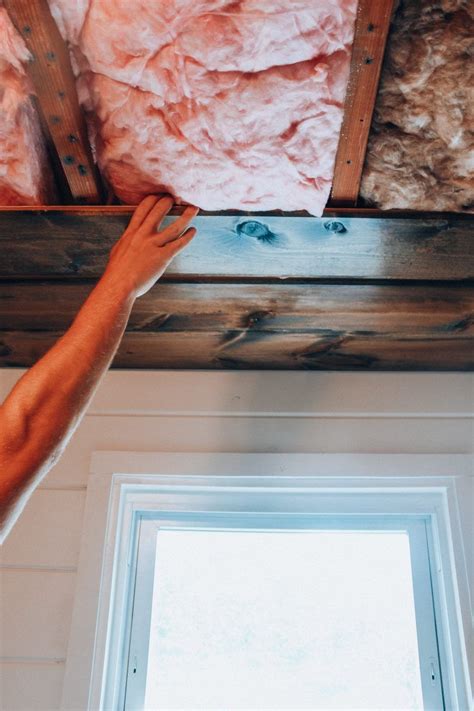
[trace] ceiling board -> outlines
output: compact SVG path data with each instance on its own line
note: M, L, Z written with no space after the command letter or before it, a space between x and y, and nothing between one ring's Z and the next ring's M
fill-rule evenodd
M474 277L474 248L472 218L466 215L379 213L370 218L370 211L353 211L349 213L332 211L330 216L320 218L285 215L200 215L194 220L199 233L189 246L172 264L164 276L164 280L255 279L339 279L467 280ZM95 278L102 274L111 248L128 223L130 208L116 210L77 208L72 210L25 211L21 210L0 212L0 278L75 277Z

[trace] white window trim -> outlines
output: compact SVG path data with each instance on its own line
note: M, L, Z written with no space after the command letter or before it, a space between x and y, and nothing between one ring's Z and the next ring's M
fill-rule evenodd
M112 596L116 603L126 595L119 566L114 566L115 559L126 567L134 511L153 507L151 493L159 487L209 486L209 477L216 477L216 485L235 486L239 484L257 486L272 476L272 484L290 488L308 488L321 494L338 492L339 514L344 503L344 494L360 494L361 513L411 513L431 516L433 528L433 548L436 559L444 641L447 654L444 664L452 709L472 709L472 694L466 649L472 637L472 615L466 563L455 483L456 477L472 475L473 460L470 455L336 454L245 454L94 452L92 459L87 495L75 600L63 689L62 710L113 710L102 705L104 663L107 656L106 646L113 650L115 645L108 632ZM385 506L381 509L382 493Z

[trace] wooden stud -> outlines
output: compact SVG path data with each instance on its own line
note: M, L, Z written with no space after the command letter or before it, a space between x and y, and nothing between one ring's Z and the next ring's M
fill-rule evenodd
M358 198L368 139L391 17L394 0L359 0L349 80L346 97L344 115L336 160L330 204L334 206L355 205Z
M98 175L88 140L85 122L78 100L73 72L71 66L68 49L61 36L49 9L47 0L5 0L5 6L12 20L32 55L28 65L28 72L35 90L41 115L43 128L54 146L73 200L90 203L100 202L101 193Z

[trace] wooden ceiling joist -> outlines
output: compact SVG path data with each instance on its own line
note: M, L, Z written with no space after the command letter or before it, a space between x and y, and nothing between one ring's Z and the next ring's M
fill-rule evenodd
M393 0L359 0L349 79L345 103L344 115L336 159L330 205L336 206L355 205L358 198L368 139L393 7Z
M43 128L47 133L48 142L54 146L63 173L73 201L95 204L101 201L100 182L88 140L85 122L78 100L74 77L67 48L51 15L47 0L4 0L5 6L12 20L25 42L31 54L31 58L28 64L28 73L34 88L41 116Z

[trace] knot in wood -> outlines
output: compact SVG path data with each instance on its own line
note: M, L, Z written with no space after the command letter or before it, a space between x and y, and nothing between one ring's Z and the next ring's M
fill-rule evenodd
M265 224L255 220L248 220L237 224L236 231L238 235L245 235L254 237L260 241L271 242L275 236Z
M328 231L333 233L337 233L341 234L346 232L347 230L343 223L338 221L329 221L324 223L324 228Z
M275 316L271 311L263 310L259 310L249 313L246 319L246 326L249 328L256 325L264 319Z

